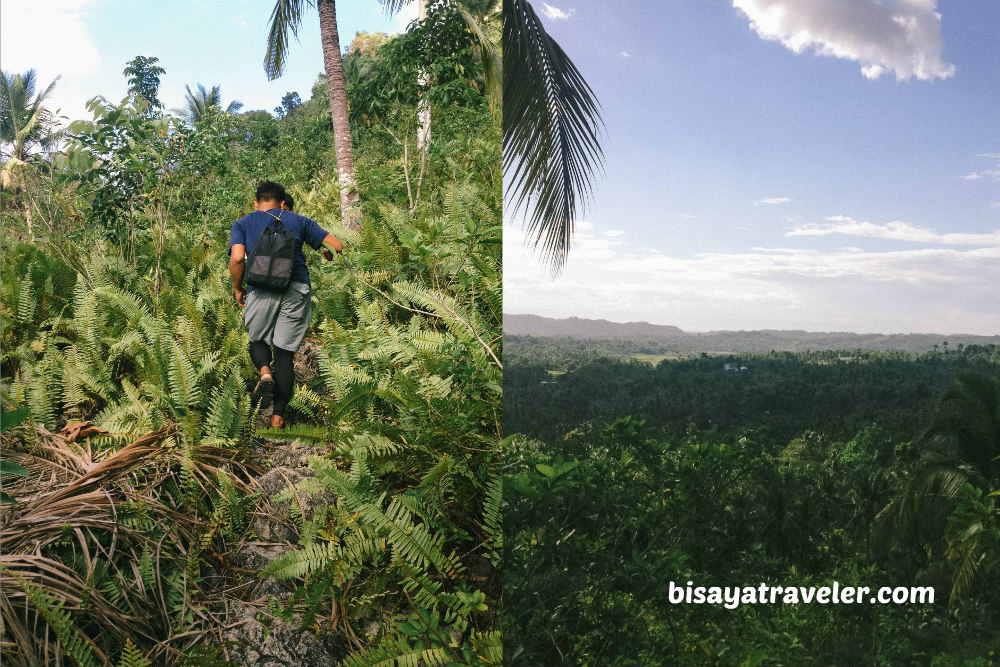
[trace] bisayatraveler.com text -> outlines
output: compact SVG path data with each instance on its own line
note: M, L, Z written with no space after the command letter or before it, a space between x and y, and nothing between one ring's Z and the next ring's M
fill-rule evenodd
M695 586L692 581L686 582L686 586L669 581L668 598L671 604L717 604L733 610L741 605L774 604L933 604L935 595L934 587L889 587L841 586L838 581L829 586L774 586L764 583L754 586Z

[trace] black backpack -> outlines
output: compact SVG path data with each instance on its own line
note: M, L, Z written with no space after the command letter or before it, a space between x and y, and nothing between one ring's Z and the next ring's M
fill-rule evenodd
M295 236L283 224L279 216L266 212L275 219L263 230L247 260L245 277L247 284L257 288L275 291L284 291L290 283L295 259Z

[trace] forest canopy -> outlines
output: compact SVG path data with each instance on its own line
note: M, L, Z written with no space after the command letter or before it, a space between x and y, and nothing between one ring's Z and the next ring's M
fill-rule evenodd
M504 400L505 447L505 660L512 665L993 665L1000 650L1000 609L995 593L1000 580L1000 346L990 345L918 353L848 350L806 353L726 354L651 362L604 356L611 342L520 338L508 348ZM678 604L670 599L670 583L707 587L807 586L933 587L934 603L825 605L815 604Z

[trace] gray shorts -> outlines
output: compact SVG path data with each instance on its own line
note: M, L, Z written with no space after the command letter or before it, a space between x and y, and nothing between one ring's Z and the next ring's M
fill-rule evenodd
M311 319L311 290L308 284L293 281L283 293L259 289L252 290L247 296L244 314L244 322L251 342L261 341L285 350L294 352L298 350L307 332Z

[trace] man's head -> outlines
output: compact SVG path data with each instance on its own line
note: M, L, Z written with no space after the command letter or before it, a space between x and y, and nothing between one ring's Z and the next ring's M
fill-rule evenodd
M285 201L287 196L284 188L279 184L269 181L263 181L257 186L256 193L256 199L255 210L267 210L273 208L280 208L281 202Z
M287 193L282 204L282 208L289 211L294 211L294 201L292 195L288 194Z

